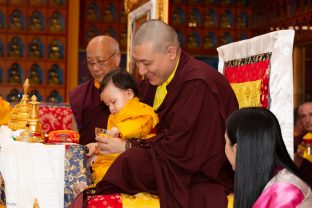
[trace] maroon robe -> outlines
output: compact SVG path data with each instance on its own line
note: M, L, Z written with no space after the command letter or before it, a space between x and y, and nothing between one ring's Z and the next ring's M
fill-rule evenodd
M156 128L157 135L148 140L137 142L135 147L130 148L118 157L102 180L97 184L96 189L97 194L116 193L120 192L132 194L139 192L147 192L159 195L161 207L169 208L186 207L205 207L218 208L227 206L226 189L231 188L233 184L233 174L224 154L224 145L225 121L228 115L238 108L237 100L229 84L221 74L206 64L195 59L182 52L177 70L173 79L167 87L168 92L162 104L157 111L160 121ZM143 101L152 104L156 87L147 84Z
M110 113L108 108L100 99L100 95L99 90L94 85L94 80L89 80L71 91L69 95L69 100L77 125L80 136L79 143L83 145L93 142L95 142L95 127L107 128L107 123L108 117Z

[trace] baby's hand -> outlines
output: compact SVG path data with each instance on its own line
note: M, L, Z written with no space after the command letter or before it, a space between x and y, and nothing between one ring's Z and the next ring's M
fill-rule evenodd
M88 168L92 167L93 164L97 157L97 155L93 155L87 158L87 167L90 167Z
M111 127L110 133L109 133L111 137L119 137L120 132L118 128L117 127L113 127L112 129Z
M96 142L92 143L90 143L85 146L89 149L87 150L89 150L87 154L86 155L90 157L95 154L96 154L96 153L98 150L98 143Z

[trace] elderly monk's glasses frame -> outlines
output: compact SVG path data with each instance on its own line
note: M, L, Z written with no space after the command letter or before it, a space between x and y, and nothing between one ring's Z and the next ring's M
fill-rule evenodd
M89 68L93 68L95 65L97 68L101 68L107 65L108 61L115 55L116 55L118 51L116 51L113 53L107 58L103 60L98 59L95 61L87 61L86 63L88 67Z

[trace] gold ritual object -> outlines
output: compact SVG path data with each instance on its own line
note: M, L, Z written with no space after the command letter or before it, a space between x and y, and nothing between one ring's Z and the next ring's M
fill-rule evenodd
M36 197L33 204L33 208L40 208L39 203L37 198Z
M42 130L42 123L39 118L38 106L40 102L37 101L37 98L34 94L29 101L29 96L28 94L30 86L28 78L26 79L23 86L24 90L24 93L22 97L21 102L14 106L11 112L10 116L10 120L7 126L13 130L13 131L21 129L24 130L19 137L15 139L20 140L31 142L43 142L44 134Z

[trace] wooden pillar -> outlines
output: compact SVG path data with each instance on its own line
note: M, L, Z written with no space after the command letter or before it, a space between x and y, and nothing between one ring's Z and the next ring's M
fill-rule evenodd
M304 102L305 82L305 68L304 63L305 63L304 59L305 55L305 48L300 46L296 46L298 47L294 47L293 56L293 63L294 89L294 107L297 107Z
M68 95L69 91L76 87L78 83L78 50L79 28L79 7L80 1L74 0L69 0L68 2L69 10L68 19L67 38L68 42L67 47L67 62L66 83L66 102L68 102Z

